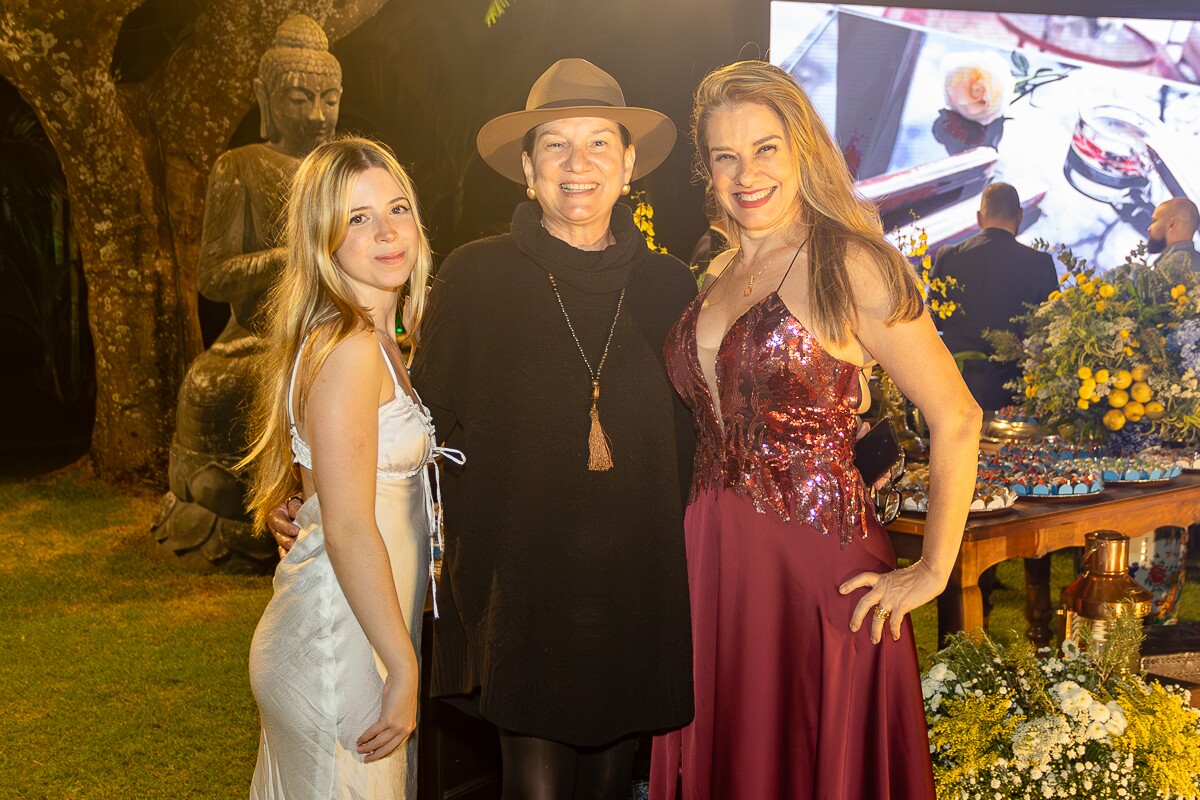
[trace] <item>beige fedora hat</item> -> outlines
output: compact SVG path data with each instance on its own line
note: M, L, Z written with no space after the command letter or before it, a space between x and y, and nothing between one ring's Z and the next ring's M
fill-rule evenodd
M522 139L529 130L545 122L572 117L595 117L613 120L624 126L630 133L636 150L636 160L632 180L642 177L660 165L672 149L676 138L676 126L667 116L649 109L626 106L621 88L613 77L584 59L570 58L557 61L539 77L529 92L525 110L508 113L491 120L482 127L477 137L477 148L486 163L506 178L524 185L525 179L520 157Z

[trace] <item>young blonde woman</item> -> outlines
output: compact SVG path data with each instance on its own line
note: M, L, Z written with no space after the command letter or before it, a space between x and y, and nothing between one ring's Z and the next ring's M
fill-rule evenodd
M667 337L666 358L672 381L695 415L697 451L685 526L694 649L695 721L655 742L651 797L673 799L679 778L685 800L760 798L808 800L933 800L934 791L916 655L907 613L943 591L957 552L975 479L975 462L981 415L920 301L910 267L884 238L875 210L856 196L841 154L802 90L787 73L764 62L746 61L716 70L697 88L693 119L698 164L715 207L727 222L734 249L714 259L704 288ZM878 361L927 418L931 435L931 499L921 561L899 570L888 538L875 515L853 458L863 368Z
M421 621L435 524L427 467L438 453L428 412L414 392L394 335L398 296L405 285L412 289L413 316L419 319L431 258L411 181L387 149L366 139L342 138L318 146L301 164L292 184L287 217L287 264L273 295L272 324L256 399L257 440L247 461L253 464L252 507L259 524L302 483L305 500L298 514L299 537L276 571L273 594L250 645L250 678L262 719L259 753L250 798L413 798L416 791L416 726Z

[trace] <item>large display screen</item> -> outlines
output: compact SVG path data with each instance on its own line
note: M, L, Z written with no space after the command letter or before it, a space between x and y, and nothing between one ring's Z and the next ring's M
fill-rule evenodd
M1015 185L1027 209L1020 239L1061 243L1100 268L1116 267L1145 236L1155 204L1180 195L1200 203L1200 22L1079 17L783 2L772 2L771 60L794 76L806 90L839 143L863 193L881 206L887 228L901 230L916 217L935 247L973 235L980 190L992 179Z

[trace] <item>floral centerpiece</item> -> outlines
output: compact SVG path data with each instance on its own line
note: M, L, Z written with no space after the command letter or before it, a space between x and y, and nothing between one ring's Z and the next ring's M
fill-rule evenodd
M1195 798L1200 796L1200 712L1188 706L1188 693L1120 671L1140 642L1140 623L1131 615L1123 615L1110 630L1110 640L1100 653L1081 652L1068 641L1059 657L1038 658L1030 644L1020 639L1005 647L983 634L978 641L960 633L937 655L922 681L938 799L1031 800L1066 797L1123 800L1150 798Z
M1026 337L1022 343L1012 333L991 331L986 333L1000 360L1019 360L1023 368L1023 384L1008 387L1024 395L1024 409L1047 427L1065 429L1083 438L1106 439L1116 430L1151 435L1172 442L1195 444L1200 437L1200 286L1195 275L1151 268L1146 264L1144 246L1132 252L1123 266L1103 274L1062 247L1056 252L1065 269L1058 290L1025 317Z

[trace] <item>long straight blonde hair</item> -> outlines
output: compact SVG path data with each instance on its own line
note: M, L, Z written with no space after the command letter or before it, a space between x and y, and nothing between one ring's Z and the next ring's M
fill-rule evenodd
M857 195L841 152L828 132L807 95L788 73L764 61L742 61L714 70L702 80L695 93L691 131L696 148L696 173L705 183L710 215L724 222L734 245L738 242L738 227L714 196L709 153L708 124L713 114L752 102L770 109L781 121L795 165L803 222L808 223L809 307L819 337L844 345L858 319L846 263L848 248L858 246L871 256L888 292L891 308L887 324L915 319L924 311L913 268L896 248L885 239L877 209Z
M301 480L299 469L293 462L289 428L288 389L292 371L302 347L307 348L295 381L297 417L302 416L313 380L331 351L353 333L374 328L366 309L359 305L349 282L333 256L347 237L351 205L351 194L359 177L371 168L385 169L408 199L419 231L417 261L407 282L414 330L424 310L426 285L432 264L432 251L422 224L413 182L385 145L363 138L343 136L318 145L300 164L291 183L286 209L285 263L267 301L269 328L258 364L250 423L253 445L239 468L252 465L248 506L257 528L264 528L268 514L294 492Z

